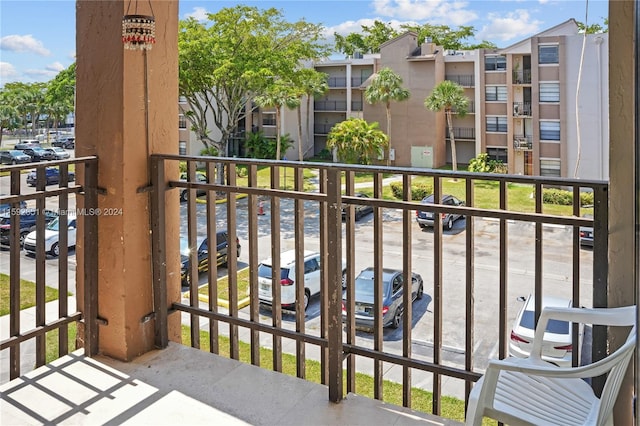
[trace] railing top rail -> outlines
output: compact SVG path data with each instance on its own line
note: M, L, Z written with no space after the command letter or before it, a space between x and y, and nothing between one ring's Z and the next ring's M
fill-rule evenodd
M84 163L97 162L98 158L97 156L86 156L82 157L77 157L72 159L56 160L52 160L44 162L29 163L13 165L3 165L0 169L0 171L5 172L9 172L17 170L25 170L37 168L51 167L58 166L66 164L75 164Z
M416 176L427 176L439 178L452 178L528 184L538 184L550 186L567 186L591 188L605 188L609 186L608 181L538 176L530 176L506 174L468 172L464 171L451 171L435 169L406 167L382 167L378 165L356 165L340 163L306 162L283 160L272 160L243 158L186 156L174 154L155 154L151 157L164 160L193 161L211 163L236 164L252 164L266 166L283 166L297 168L333 169L337 167L346 172L352 171L362 173L380 173L409 175Z

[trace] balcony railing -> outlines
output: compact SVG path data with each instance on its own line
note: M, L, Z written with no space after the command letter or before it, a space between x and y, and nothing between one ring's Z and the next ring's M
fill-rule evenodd
M532 136L516 135L514 135L514 148L517 150L531 150L533 149L533 145Z
M235 253L237 236L243 243L248 266L249 284L247 308L238 308L237 258L229 257L229 311L221 311L216 305L204 309L194 295L188 302L156 307L156 315L162 325L174 311L190 314L192 330L198 330L202 321L209 321L213 342L221 332L230 337L231 358L237 359L240 341L250 344L253 364L260 365L259 351L266 343L272 351L271 369L281 372L286 341L297 362L297 377L306 378L305 366L311 352L320 356L321 381L328 386L328 399L336 402L346 393L357 390L359 365L373 363L374 398L382 399L385 373L392 365L402 370L403 405L411 406L411 391L417 384L413 377L433 392L432 412L440 415L443 396L449 393L445 381L460 383L466 396L488 362L478 347L492 342L496 344L494 356L506 357L512 318L508 313L511 298L510 285L522 285L523 280L540 301L543 293L557 291L559 285L545 273L555 269L558 260L547 244L557 238L552 229L563 228L567 246L561 250L570 255L565 290L575 305L605 306L606 286L596 288L592 283L607 281L607 183L493 174L458 173L420 169L286 162L290 179L283 183L282 162L171 156L154 156L154 170L162 170L184 160L191 169L197 161L205 161L211 176L218 175L215 167L223 167L224 184L172 181L165 185L161 173L153 178L159 196L151 210L161 218L166 194L174 188L190 188L190 200L184 210L185 234L195 241L197 234L213 236L221 225L229 232L229 252ZM381 272L383 267L396 267L406 276L420 267L433 318L421 323L426 311L423 305L413 305L407 282L403 285L401 333L390 334L383 326L380 314L374 317L371 334L358 332L355 278L363 264ZM319 310L305 313L303 275L296 275L294 309L282 306L280 279L271 279L272 305L268 314L261 313L258 263L266 256L273 258L272 265L280 265L280 254L287 248L293 248L299 261L305 250L317 250L321 257ZM411 200L411 181L431 181L436 200L443 196L444 183L457 179L465 206L425 205ZM575 201L566 216L546 213L542 192L547 188L569 188ZM214 214L220 221L203 230L194 218L208 214L192 201L197 189L209 190L208 205L223 194L227 204ZM531 188L531 207L522 212L508 209L512 185ZM580 226L593 226L596 234L591 261L580 252ZM420 232L414 220L417 209L435 212L433 232ZM396 176L401 197L393 200L383 197L383 174ZM586 190L594 193L594 219L581 217L580 193ZM355 197L355 174L371 176L370 198ZM466 218L454 232L443 231L441 215L454 212ZM492 206L480 205L475 193L490 184L496 187ZM374 213L364 227L355 222L355 205L371 206ZM215 300L218 291L215 267L209 274L203 291ZM524 245L523 231L532 244L526 250L527 276L513 263L522 259L519 248ZM382 279L375 279L374 312L383 312ZM598 360L603 348L603 330L594 329L593 358ZM454 256L447 249L455 235L464 234L464 242ZM315 175L320 183L316 191L305 190L304 175ZM476 278L486 264L479 259L495 251L489 274ZM257 184L259 169L269 170L270 184L267 189ZM165 253L164 246L173 243L168 235L156 241L157 253ZM187 272L192 275L190 295L198 294L196 267ZM159 277L158 300L164 300L167 277ZM167 345L166 328L161 327L157 342ZM235 171L239 165L248 172L241 182ZM199 334L192 334L192 346L199 347ZM215 254L209 251L209 265L215 265ZM574 347L578 347L578 332L574 334ZM341 211L345 207L346 223L342 222ZM496 242L495 248L487 248L488 241ZM276 266L271 276L281 277ZM162 265L167 259L159 258L154 261ZM574 351L574 364L580 351ZM236 202L239 194L247 196ZM268 234L269 241L259 241ZM580 285L589 282L588 290Z
M347 85L347 78L345 77L329 77L327 81L328 81L328 86L331 88L345 88Z
M315 124L314 125L314 134L321 135L328 135L331 130L337 123L317 123Z
M531 70L519 70L517 71L513 71L513 84L531 84Z
M314 109L318 111L333 111L346 112L347 108L347 104L346 100L334 101L336 100L328 100L324 101L314 101Z
M467 110L466 112L470 114L475 113L475 102L473 101L469 101L467 106ZM457 109L455 107L451 109L453 113L457 113Z
M361 101L352 101L351 104L351 110L354 111L363 111L363 102Z
M99 213L97 195L98 162L96 156L4 167L1 171L10 173L2 185L11 195L0 195L0 203L10 203L12 207L4 213L10 216L10 225L8 262L2 264L8 267L9 277L9 330L3 330L0 339L0 351L9 351L8 378L14 379L36 367L44 365L46 361L46 334L52 331L58 331L58 356L64 356L77 348L68 346L69 327L73 323L82 324L76 339L84 342L84 353L90 356L98 353L97 280L98 261L97 226ZM21 256L22 248L19 242L23 228L20 224L20 205L24 201L28 208L35 208L38 213L35 227L28 229L36 231L35 260L29 263L35 265L35 324L24 321L21 316L21 269L26 267ZM69 224L66 216L76 214L77 221L84 230L83 251L83 257L86 267L84 300L85 314L71 310L68 301L68 293L76 286L69 274ZM58 298L57 315L53 318L46 311L45 286L47 267L45 263L50 253L45 252L45 215L39 213L50 209L59 213L58 230L57 278ZM27 189L21 175L29 170L35 170L37 180L33 189ZM35 360L21 352L21 343L35 340ZM45 168L59 169L58 183L51 185L45 174ZM83 208L79 211L76 202L81 199ZM52 246L46 250L55 251Z
M451 387L461 385L463 399L482 373L489 357L507 356L513 289L525 287L537 297L563 289L576 306L606 306L607 272L608 186L606 182L399 168L166 155L152 155L152 230L164 229L165 208L176 188L187 189L187 202L181 206L182 232L192 244L201 236L215 237L217 229L228 229L229 253L236 253L236 236L240 239L249 276L248 305L240 304L238 276L240 261L233 256L228 257L228 310L213 303L201 304L197 294L203 289L211 301L220 296L214 250L208 252L209 272L200 277L193 258L191 263L188 301L166 304L169 281L178 277L165 275L167 245L178 245L177 236L152 231L156 343L160 348L168 345L168 317L183 312L192 331L190 345L199 348L201 323L208 320L211 343L224 334L230 341L229 357L238 361L241 342L249 344L252 364L260 366L260 349L270 347L273 361L266 368L282 372L284 354L294 355L298 378L307 378L306 361L319 357L321 382L328 387L327 399L337 402L348 392L357 392L362 365L372 365L374 398L382 400L387 371L393 367L402 372L393 379L402 383L403 405L410 408L412 391L418 386L434 393L431 411L440 416L443 396L450 395ZM85 264L84 316L76 312L45 323L44 315L30 332L20 326L16 297L19 292L19 247L13 244L10 251L12 328L9 337L0 342L0 349L12 351L12 364L20 365L19 344L30 338L39 341L37 366L44 363L42 335L53 328L65 329L67 323L83 320L85 352L92 356L97 349L97 279L90 274L97 272L96 215L80 215L79 220L84 230L82 253ZM368 333L356 326L355 276L363 266L400 269L406 277L419 269L425 284L425 298L413 304L407 282L400 305L403 313L397 333L385 329L378 315ZM267 255L279 266L281 252L292 247L300 260L305 250L319 251L321 259L319 299L312 310L303 310L304 291L302 275L295 275L296 304L293 310L281 306L280 278L272 280L273 304L267 313L261 311L257 264ZM58 201L60 210L66 209L70 193L82 198L85 209L97 208L97 159L90 158L56 162L64 169L74 162L82 187L63 184L49 190L41 181L33 192L22 191L20 169L45 166L9 166L12 195L0 197L2 201L17 203L24 199L44 209L47 197ZM438 200L453 179L464 205L422 204L411 199L412 182L431 185ZM208 176L225 176L223 183L183 180L165 182L164 171L176 168L181 160L187 163L187 177L203 162ZM574 200L566 215L548 213L542 194L548 188L569 188ZM593 345L583 349L593 359L600 359L605 352L606 330L592 329ZM531 205L520 212L509 208L515 187L531 189ZM594 248L584 254L580 247L580 230L582 226L594 227ZM415 211L435 212L433 230L422 231L415 222ZM580 193L593 192L593 219L581 216ZM382 279L374 279L374 312L383 312ZM458 213L463 217L452 230L444 231L442 216L446 213ZM364 223L356 222L355 206L368 205L374 210ZM386 198L384 177L391 175L397 186L395 199ZM480 192L489 186L495 187L489 206ZM356 183L355 175L371 177L367 189ZM61 253L60 284L64 285L66 254ZM259 181L259 171L269 171L269 185ZM305 177L314 176L318 183L313 189L305 185ZM370 198L355 197L356 190L368 192ZM36 278L39 288L45 288L42 272ZM45 257L40 248L35 265L40 265ZM196 203L196 194L204 190L203 203ZM559 253L568 256L568 265L558 260ZM579 351L573 351L573 362L577 364ZM12 370L12 378L21 372L18 366ZM576 330L573 345L578 348L578 334ZM211 345L211 352L218 353L217 345ZM281 276L276 265L274 277ZM560 237L564 245L555 247Z
M447 75L445 76L445 80L453 81L454 82L464 87L474 87L475 85L475 81L474 76L475 75L472 74L468 75Z
M516 117L531 117L532 113L531 109L533 105L529 102L514 102L513 105L513 116Z
M468 140L475 140L475 128L469 128L453 127L453 134L455 139ZM448 128L446 128L446 138L450 140L450 133Z

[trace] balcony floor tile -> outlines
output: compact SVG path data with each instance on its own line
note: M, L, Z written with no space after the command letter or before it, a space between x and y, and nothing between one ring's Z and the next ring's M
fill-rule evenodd
M102 356L88 358L77 351L5 384L0 387L1 397L0 417L3 424L19 424L24 425L62 423L69 425L104 424L159 424L290 425L364 424L369 425L456 425L460 423L352 394L339 404L328 402L328 387L210 354L172 342L167 349L152 351L128 363Z

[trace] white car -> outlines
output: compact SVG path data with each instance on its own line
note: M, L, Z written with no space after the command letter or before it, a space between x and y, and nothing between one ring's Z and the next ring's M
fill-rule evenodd
M290 309L295 307L296 299L296 292L295 279L296 275L295 250L292 250L281 253L280 258L280 264L281 272L280 276L281 294L281 307ZM304 251L304 297L303 306L306 311L311 297L320 292L321 259L320 253L309 251ZM268 258L261 262L258 267L259 299L261 303L271 305L273 301L272 294L272 259ZM345 280L345 263L343 260L343 266L342 285L344 288Z
M543 360L557 365L561 367L570 367L572 363L572 324L566 321L550 320L544 335L542 353ZM535 315L535 299L531 294L525 301L517 316L510 336L509 347L509 354L516 357L525 358L529 356L533 344ZM542 307L572 307L571 300L557 297L545 296L542 302Z
M49 223L45 229L44 240L45 252L58 257L60 252L59 241L59 223L60 219L66 216L59 216ZM76 214L66 215L68 222L68 247L74 247L76 244ZM35 254L36 250L36 231L33 231L25 237L24 244L24 248L27 253Z

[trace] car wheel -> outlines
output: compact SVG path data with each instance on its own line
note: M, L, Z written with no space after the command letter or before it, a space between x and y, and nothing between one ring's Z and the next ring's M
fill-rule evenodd
M11 164L14 165L18 164L17 163L16 160L12 160Z
M447 221L446 224L446 228L447 230L451 230L453 227L453 218L450 216Z
M346 289L346 284L347 276L346 271L343 271L342 276L341 282L342 284L342 288L343 290Z
M355 214L355 221L359 221L361 218L361 213L360 211L356 211Z
M399 327L402 321L402 312L400 307L396 309L396 310L393 317L392 322L390 326L391 328L396 329Z
M422 229L426 229L427 227L425 224L419 223L420 228Z
M54 256L59 256L60 252L59 245L58 243L54 243L51 248L50 253Z
M419 300L423 298L423 294L424 292L423 288L423 284L420 284L416 295L416 299Z
M183 190L180 195L180 201L182 202L186 202L187 200L187 191L185 190Z
M303 306L305 311L307 310L310 300L310 293L308 289L305 289L304 295Z

